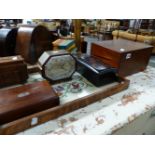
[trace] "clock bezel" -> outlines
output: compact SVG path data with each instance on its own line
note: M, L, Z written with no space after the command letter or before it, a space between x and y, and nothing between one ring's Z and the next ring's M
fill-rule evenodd
M60 53L52 55L50 55L42 66L42 76L50 82L53 83L57 83L66 81L71 80L72 75L74 74L77 69L77 62L73 55L67 52L65 53L61 53L60 51ZM60 56L64 56L62 55L69 55L74 59L75 63L75 70L74 71L69 77L58 80L53 80L46 76L45 71L45 66L52 57Z

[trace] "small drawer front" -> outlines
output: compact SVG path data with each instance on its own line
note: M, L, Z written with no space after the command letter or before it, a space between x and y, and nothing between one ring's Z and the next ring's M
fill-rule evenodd
M119 66L120 58L120 54L114 51L112 51L101 46L93 43L91 49L91 55L92 55L100 59L101 60L105 63L112 66L113 67L114 67L118 68Z

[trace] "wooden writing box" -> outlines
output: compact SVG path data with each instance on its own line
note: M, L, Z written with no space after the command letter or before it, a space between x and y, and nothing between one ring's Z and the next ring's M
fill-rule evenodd
M91 56L86 55L82 55L80 58L76 58L77 62L77 71L82 75L89 81L93 84L98 87L99 86L105 85L111 83L115 81L117 81L117 77L115 73L117 72L117 69L109 66L105 64L101 61L98 59Z
M28 77L27 69L27 65L24 63L24 59L20 56L8 56L10 57L6 57L0 58L0 87L8 86L10 85L17 84L21 83L26 82L26 81Z
M98 58L104 62L105 63L112 66L112 67L116 67L118 70L118 74L121 76L125 76L145 70L146 67L148 63L153 47L153 46L142 43L127 40L119 39L117 40L110 40L96 43L92 43L91 51L91 55L92 55Z
M1 90L0 93L0 124L2 124L10 122L25 116L44 110L55 106L59 105L59 98L47 81L41 81L43 82L38 82L31 84L29 84L13 88Z
M74 92L76 97L78 94L79 98L75 97L75 99L69 99L69 100L65 102L63 98L62 99L60 95L60 105L57 106L52 108L35 113L25 117L20 118L14 121L0 125L0 134L14 134L25 130L38 125L59 117L63 115L68 113L96 102L115 94L128 88L129 84L129 80L120 77L120 79L118 76L118 80L112 84L97 88L94 89L94 86L90 85L90 83L87 83L84 78L79 78L84 85L82 87L84 86L84 90L79 94ZM57 92L58 91L59 96L61 92L62 90L63 92L65 98L69 98L65 95L66 91L60 89L67 86L67 93L68 93L68 89L71 93L70 88L72 87L68 87L73 82L75 83L74 79L71 81L66 83L58 84L57 86L57 91L55 86L54 87ZM28 103L28 101L32 101L32 96L30 97L26 96L25 103ZM49 92L50 91L45 91L42 87L40 90L45 93L45 94L41 96L42 100L43 102L43 98L42 96L46 96L47 92ZM85 86L91 88L90 92L86 93ZM37 93L33 96L38 98L38 96L43 93ZM3 99L0 103L4 103L4 97ZM69 93L70 95L74 95L73 93L71 94ZM21 89L25 91L27 90L23 89ZM74 76L77 78L77 75ZM37 101L39 101L39 97L38 99ZM24 94L27 95L27 94L28 93ZM50 101L53 102L53 100Z

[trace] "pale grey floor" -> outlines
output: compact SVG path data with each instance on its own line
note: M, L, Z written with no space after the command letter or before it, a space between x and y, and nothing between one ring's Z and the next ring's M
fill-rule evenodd
M150 66L155 67L155 56L151 56L149 63Z
M87 54L90 54L91 44L93 42L99 41L100 40L96 37L94 37L88 36L87 38L86 36L84 40L87 41Z

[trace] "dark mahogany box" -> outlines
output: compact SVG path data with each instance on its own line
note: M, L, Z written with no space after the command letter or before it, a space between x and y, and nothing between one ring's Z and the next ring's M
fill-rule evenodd
M0 58L0 87L9 86L9 85L18 84L26 82L26 81L28 77L27 65L24 63L24 59L20 56L11 56L7 57L4 57Z
M41 81L43 82L38 82L17 87L13 88L0 90L0 124L2 124L10 122L25 116L39 112L46 109L54 107L58 105L59 105L59 98L58 96L52 88L47 81Z
M137 72L145 70L152 52L153 46L146 44L138 42L131 41L122 39L119 39L115 40L111 40L93 43L92 42L91 51L91 55L96 57L106 64L107 64L118 69L118 74L121 76L125 76L130 75Z

